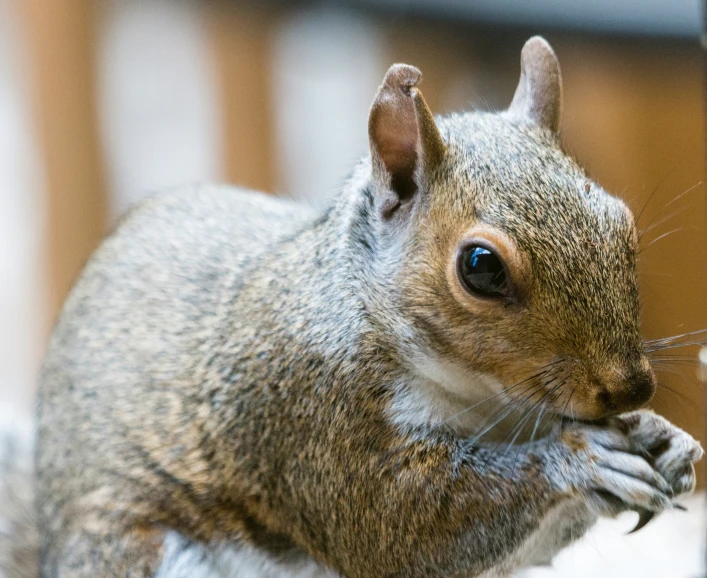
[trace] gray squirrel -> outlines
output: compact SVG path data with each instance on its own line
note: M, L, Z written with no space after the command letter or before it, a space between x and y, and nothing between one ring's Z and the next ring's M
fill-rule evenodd
M484 577L505 576L528 565L543 564L602 517L633 509L647 517L673 507L675 497L693 490L701 447L689 435L643 407L655 393L655 380L640 332L634 218L625 204L602 190L562 148L558 133L562 96L560 68L552 48L536 36L522 48L520 82L509 109L499 113L465 112L434 119L419 90L420 71L409 65L392 65L377 93L369 117L370 152L325 211L225 186L197 186L153 197L130 212L92 257L64 306L42 370L37 422L36 499L40 577L81 577Z

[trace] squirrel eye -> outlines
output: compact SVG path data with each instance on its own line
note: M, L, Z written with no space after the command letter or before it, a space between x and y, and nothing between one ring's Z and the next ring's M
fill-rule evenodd
M478 245L471 245L464 248L459 254L458 273L463 286L471 293L484 297L508 297L509 290L505 266L501 260L491 249Z

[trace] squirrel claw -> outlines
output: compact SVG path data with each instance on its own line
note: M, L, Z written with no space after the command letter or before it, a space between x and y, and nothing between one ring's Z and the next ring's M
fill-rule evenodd
M639 515L639 519L636 525L627 535L632 534L638 531L647 525L655 516L655 512L646 509L636 510ZM673 509L683 511L687 511L686 507L673 501L672 505Z
M636 525L627 535L633 534L641 529L647 525L655 516L655 512L645 509L636 510L639 515L640 516Z

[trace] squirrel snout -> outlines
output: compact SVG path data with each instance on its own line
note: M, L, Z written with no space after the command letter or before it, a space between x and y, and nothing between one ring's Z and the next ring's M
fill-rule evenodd
M640 366L618 379L607 383L599 395L599 400L604 406L606 414L617 414L640 408L651 399L656 389L656 379L652 369Z

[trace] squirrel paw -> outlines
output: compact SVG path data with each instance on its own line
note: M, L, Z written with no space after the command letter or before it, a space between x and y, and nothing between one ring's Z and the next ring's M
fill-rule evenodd
M560 433L560 439L570 451L570 459L566 466L565 473L573 491L582 495L590 508L600 515L613 516L628 510L637 511L648 520L651 516L645 513L657 513L674 507L673 498L694 489L695 475L693 463L702 457L702 448L693 438L661 417L649 411L640 410L608 419L602 426L577 423L565 427Z
M648 410L639 410L610 419L613 424L624 431L631 441L633 446L638 449L647 461L670 485L673 497L692 492L695 488L696 479L694 464L702 458L704 451L699 443L691 436L662 417Z

